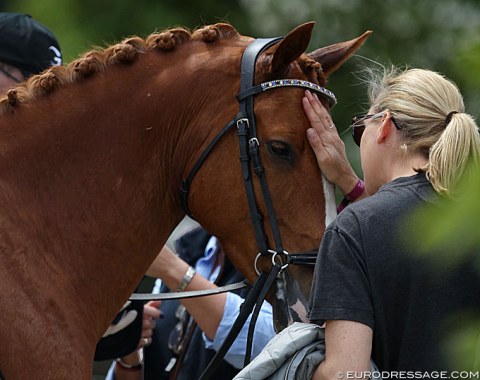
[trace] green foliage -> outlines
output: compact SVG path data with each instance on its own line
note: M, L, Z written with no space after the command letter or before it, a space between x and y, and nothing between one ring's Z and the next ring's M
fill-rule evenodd
M478 190L480 186L480 173L478 173L471 183L466 187L465 192L460 199L452 200L447 198L441 199L439 204L431 205L419 211L412 218L413 223L409 224L406 234L415 245L420 247L422 255L440 255L446 268L452 268L469 255L480 272L480 255L478 255L478 247L480 247L479 221L480 209L480 202L478 202Z
M329 87L337 96L339 103L333 110L332 115L340 132L348 129L352 116L365 112L369 107L365 88L362 84L361 73L365 66L387 65L392 63L398 66L422 67L441 72L458 84L465 97L468 112L477 118L480 114L480 95L478 91L480 76L480 51L478 39L480 32L480 3L476 0L328 0L242 0L249 10L253 26L259 35L271 36L286 33L298 24L312 20L317 22L309 50L357 37L367 30L374 32L358 52L337 71L331 76ZM349 156L355 168L360 173L357 152ZM345 133L345 139L349 153L354 146L350 144L350 133Z
M447 354L447 356L459 371L480 371L480 337L478 333L480 329L479 315L467 315L465 316L458 316L455 320L454 327L449 331L447 339L443 348ZM476 378L471 376L468 378Z

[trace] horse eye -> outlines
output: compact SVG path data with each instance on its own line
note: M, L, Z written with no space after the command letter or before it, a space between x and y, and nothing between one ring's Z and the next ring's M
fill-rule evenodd
M271 153L277 157L284 160L291 160L292 156L291 155L291 151L290 147L287 143L279 141L272 141L267 143L268 148Z

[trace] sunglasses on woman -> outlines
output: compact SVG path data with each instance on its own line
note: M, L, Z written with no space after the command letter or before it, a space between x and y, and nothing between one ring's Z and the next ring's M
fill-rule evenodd
M361 116L357 116L353 117L351 126L352 130L352 135L353 139L357 146L360 146L361 139L363 135L365 128L365 121L369 119L373 120L382 117L386 111L381 112L376 114L369 114ZM401 131L401 128L397 121L391 116L390 118L397 129Z

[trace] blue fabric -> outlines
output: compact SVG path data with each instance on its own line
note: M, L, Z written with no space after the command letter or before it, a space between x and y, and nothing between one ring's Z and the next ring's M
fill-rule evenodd
M214 271L212 272L216 261L218 249L218 243L216 237L212 236L205 247L204 256L197 261L195 267L196 271L204 277L208 279L212 282L214 282L218 276L220 268L216 267Z
M231 292L227 294L227 299L223 316L214 340L212 341L202 334L206 348L211 348L218 350L229 332L235 320L239 313L240 306L245 299ZM252 352L252 359L258 355L264 347L274 335L272 308L270 304L264 301L256 324ZM219 267L215 267L218 251L218 243L217 238L212 236L205 247L204 255L195 262L195 269L199 274L213 282L217 279L220 271ZM225 357L224 360L234 367L239 369L243 368L243 364L249 325L250 317L249 317L237 338ZM108 380L114 380L113 367L113 363L105 379ZM158 293L161 284L161 281L157 280L156 288Z
M227 336L235 320L239 314L240 307L244 300L239 296L233 293L227 293L227 300L225 306L224 314L213 341L212 341L204 334L202 335L205 342L206 348L212 348L217 352ZM258 355L263 348L274 335L272 308L270 304L264 301L256 325L253 343L252 358ZM212 236L209 241L205 249L204 257L198 260L196 266L197 272L201 274L213 283L217 277L220 269L218 265L212 273L212 270L216 261L218 246L217 238ZM238 336L230 348L224 359L233 366L240 369L243 367L249 325L251 317L249 317Z
M240 307L244 300L239 296L233 293L228 293L223 317L215 335L215 339L211 342L204 333L203 336L207 348L212 348L217 352L227 336L234 322L239 314ZM264 302L261 309L259 316L256 323L252 351L252 359L256 357L275 334L273 323L272 307L268 302ZM239 369L243 368L248 332L251 316L249 316L241 331L227 353L224 359L233 366Z

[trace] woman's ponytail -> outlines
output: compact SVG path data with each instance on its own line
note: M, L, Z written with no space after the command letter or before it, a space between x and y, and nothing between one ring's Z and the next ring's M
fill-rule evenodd
M445 128L436 142L431 146L429 154L429 162L426 168L426 173L427 177L436 191L447 196L454 197L463 180L468 182L474 173L480 162L480 137L478 128L473 118L469 115L465 113L460 113L452 112L447 115Z

